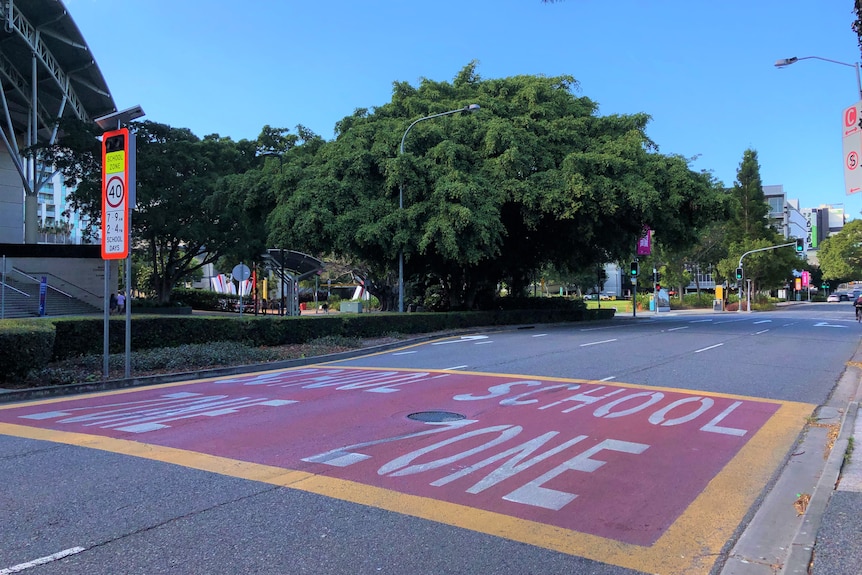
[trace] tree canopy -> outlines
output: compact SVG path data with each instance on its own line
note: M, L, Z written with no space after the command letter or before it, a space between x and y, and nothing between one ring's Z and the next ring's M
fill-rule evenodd
M132 219L132 239L136 248L143 246L152 269L153 287L160 301L168 301L172 288L178 281L207 264L215 261L227 250L235 246L245 235L243 226L247 223L238 211L233 211L229 195L216 193L226 176L245 172L258 162L256 142L244 140L239 142L213 135L200 139L189 131L149 121L132 124L137 144L136 204ZM93 170L85 174L71 198L74 205L98 221L101 215L101 188L100 173Z
M823 241L820 247L819 256L820 265L824 279L832 280L845 281L862 277L862 220L853 220L845 225L841 231Z
M451 308L469 308L504 283L511 293L522 293L532 275L545 264L572 269L630 257L645 225L654 230L659 241L681 247L697 241L697 230L724 215L722 192L709 174L691 170L684 157L660 154L646 134L647 114L598 116L596 102L574 94L578 86L573 77L518 76L484 81L473 62L459 72L452 83L423 80L418 88L396 81L391 101L371 110L362 109L338 122L335 141L323 143L298 179L278 182L278 204L270 219L270 243L288 245L304 251L350 255L362 261L379 286L391 286L399 252L404 251L406 275L417 296L428 286L442 286ZM476 114L456 114L417 123L405 138L405 154L397 153L406 130L416 119L464 107L476 103L482 107ZM377 295L389 308L397 294L392 290ZM403 190L403 209L399 209L399 192ZM295 170L289 160L284 169Z

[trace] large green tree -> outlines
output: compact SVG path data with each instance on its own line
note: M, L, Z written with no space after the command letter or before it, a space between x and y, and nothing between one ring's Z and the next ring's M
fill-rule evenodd
M733 202L733 216L728 227L728 239L732 242L765 239L771 237L774 232L770 226L767 218L770 209L764 195L759 163L756 150L748 149L743 152L743 158L737 170L737 176L733 186L730 191Z
M845 225L840 232L828 238L821 244L818 256L824 280L848 281L862 277L862 220L853 220Z
M258 162L256 142L243 140L238 142L215 135L199 138L187 130L145 120L130 126L137 136L136 205L132 215L132 240L134 248L143 252L152 270L153 289L161 302L169 301L171 290L177 282L209 263L215 262L225 251L232 248L243 238L245 222L232 207L228 197L216 193L226 176L245 172ZM99 172L92 170L82 175L82 180L71 198L74 205L98 220L101 214L101 185Z
M575 95L576 81L570 77L519 76L486 81L479 77L474 63L465 67L451 83L423 80L418 88L402 82L394 83L392 101L372 110L358 110L338 123L336 139L321 146L301 180L279 189L279 205L271 217L273 243L293 245L311 252L346 255L363 261L375 285L389 287L376 295L389 308L398 296L392 288L399 252L404 251L406 276L420 286L434 282L443 288L452 308L469 307L489 296L502 281L512 293L523 293L532 275L547 264L570 270L630 257L645 225L652 227L661 241L682 246L696 240L695 229L720 216L721 194L709 174L693 172L684 157L660 155L646 134L647 114L598 116L595 102ZM397 153L408 126L417 119L474 104L482 106L478 113L455 114L416 123L405 139L405 154ZM402 185L404 209L398 208Z

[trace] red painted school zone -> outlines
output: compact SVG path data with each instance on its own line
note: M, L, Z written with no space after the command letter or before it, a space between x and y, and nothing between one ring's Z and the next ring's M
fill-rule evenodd
M311 367L28 404L0 410L1 422L125 439L328 476L398 492L445 501L637 545L650 546L673 524L704 488L778 410L780 402L624 384L455 372ZM464 418L426 422L407 417L420 412L447 412Z

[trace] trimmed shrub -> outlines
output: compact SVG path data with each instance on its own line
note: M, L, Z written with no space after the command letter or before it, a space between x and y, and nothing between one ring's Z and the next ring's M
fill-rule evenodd
M216 311L221 309L220 300L225 300L228 294L219 294L212 291L195 289L179 288L175 288L171 293L171 301L184 305L192 307L194 309ZM232 296L236 299L239 297Z
M52 356L55 338L55 331L53 326L50 322L40 321L20 322L10 321L0 322L0 365L4 366L0 372L0 380L5 381L23 378L30 370L35 368L39 369L47 366Z

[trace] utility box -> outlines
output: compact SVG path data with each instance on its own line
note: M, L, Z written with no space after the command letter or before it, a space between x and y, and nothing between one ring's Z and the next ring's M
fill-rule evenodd
M362 313L362 301L344 301L340 303L340 311L347 313Z

